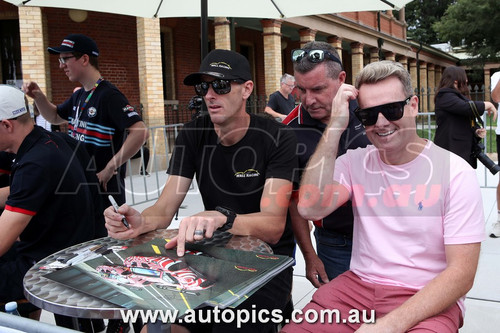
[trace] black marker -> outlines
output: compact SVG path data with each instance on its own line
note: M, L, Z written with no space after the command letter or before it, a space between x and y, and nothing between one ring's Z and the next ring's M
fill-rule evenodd
M110 195L108 195L108 198L112 205L116 213L118 213L118 209L119 207L114 198ZM122 223L129 229L130 227L125 217L125 216L122 215Z

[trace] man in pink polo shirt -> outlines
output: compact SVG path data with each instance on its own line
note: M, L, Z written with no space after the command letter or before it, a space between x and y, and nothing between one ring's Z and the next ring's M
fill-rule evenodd
M303 322L286 326L283 332L424 332L457 332L463 321L465 295L472 287L477 267L481 241L485 238L484 221L481 194L474 170L459 157L418 136L415 119L418 112L418 97L412 95L410 74L399 64L388 60L367 65L358 76L355 87L345 84L341 86L333 102L331 120L315 153L311 158L302 180L299 199L299 212L304 218L315 220L328 215L349 199L353 201L354 217L353 248L350 270L317 290L312 300L303 310L306 316L295 316ZM348 102L356 97L360 106L355 113L363 124L373 146L350 151L336 159L340 134L346 128L348 119ZM320 322L325 309L338 310L335 317L324 323ZM316 318L310 312L318 313L318 320L307 320Z

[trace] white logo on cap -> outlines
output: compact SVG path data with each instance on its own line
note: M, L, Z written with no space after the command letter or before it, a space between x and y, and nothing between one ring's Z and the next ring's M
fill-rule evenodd
M230 70L232 70L231 66L225 62L213 62L208 66L222 68Z

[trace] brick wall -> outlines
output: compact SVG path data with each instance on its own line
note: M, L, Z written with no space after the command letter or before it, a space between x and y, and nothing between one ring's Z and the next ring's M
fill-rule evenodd
M174 80L176 84L176 98L181 103L186 103L195 95L194 88L183 84L183 79L190 73L198 71L201 61L201 35L200 20L197 18L186 18L182 20L176 19L161 20L160 25L165 24L172 28L173 39L174 43L174 67L175 73ZM209 23L209 36L213 36L213 28Z
M381 12L380 17L380 23L382 32L400 39L405 39L406 33L406 24L398 20L394 17L387 14ZM359 23L363 25L371 28L375 30L378 30L377 12L367 11L363 12L354 12L338 13L337 15Z
M193 87L183 85L182 80L190 73L198 71L201 61L200 40L201 36L200 25L200 20L197 18L184 18L182 19L162 19L160 23L163 26L167 26L172 29L172 33L174 42L174 62L176 89L176 99L182 104L186 103L195 95ZM239 51L239 43L253 46L256 65L255 69L258 80L257 85L258 89L256 94L261 95L265 94L264 87L264 52L262 46L262 37L260 32L242 28L236 28L237 51ZM214 29L211 21L209 19L209 38L211 41L211 48L215 48L213 40L214 34Z

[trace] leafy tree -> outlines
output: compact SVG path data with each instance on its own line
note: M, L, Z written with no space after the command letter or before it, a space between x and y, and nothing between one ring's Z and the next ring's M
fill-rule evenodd
M500 1L496 0L457 0L455 3L449 6L441 20L433 25L441 40L450 41L452 45L457 46L463 45L466 51L477 58L482 61L498 59L500 48Z
M405 11L406 21L408 25L408 37L420 42L427 44L433 44L441 42L439 39L437 34L433 28L433 24L439 21L444 14L449 5L455 2L455 0L415 0L405 5Z

